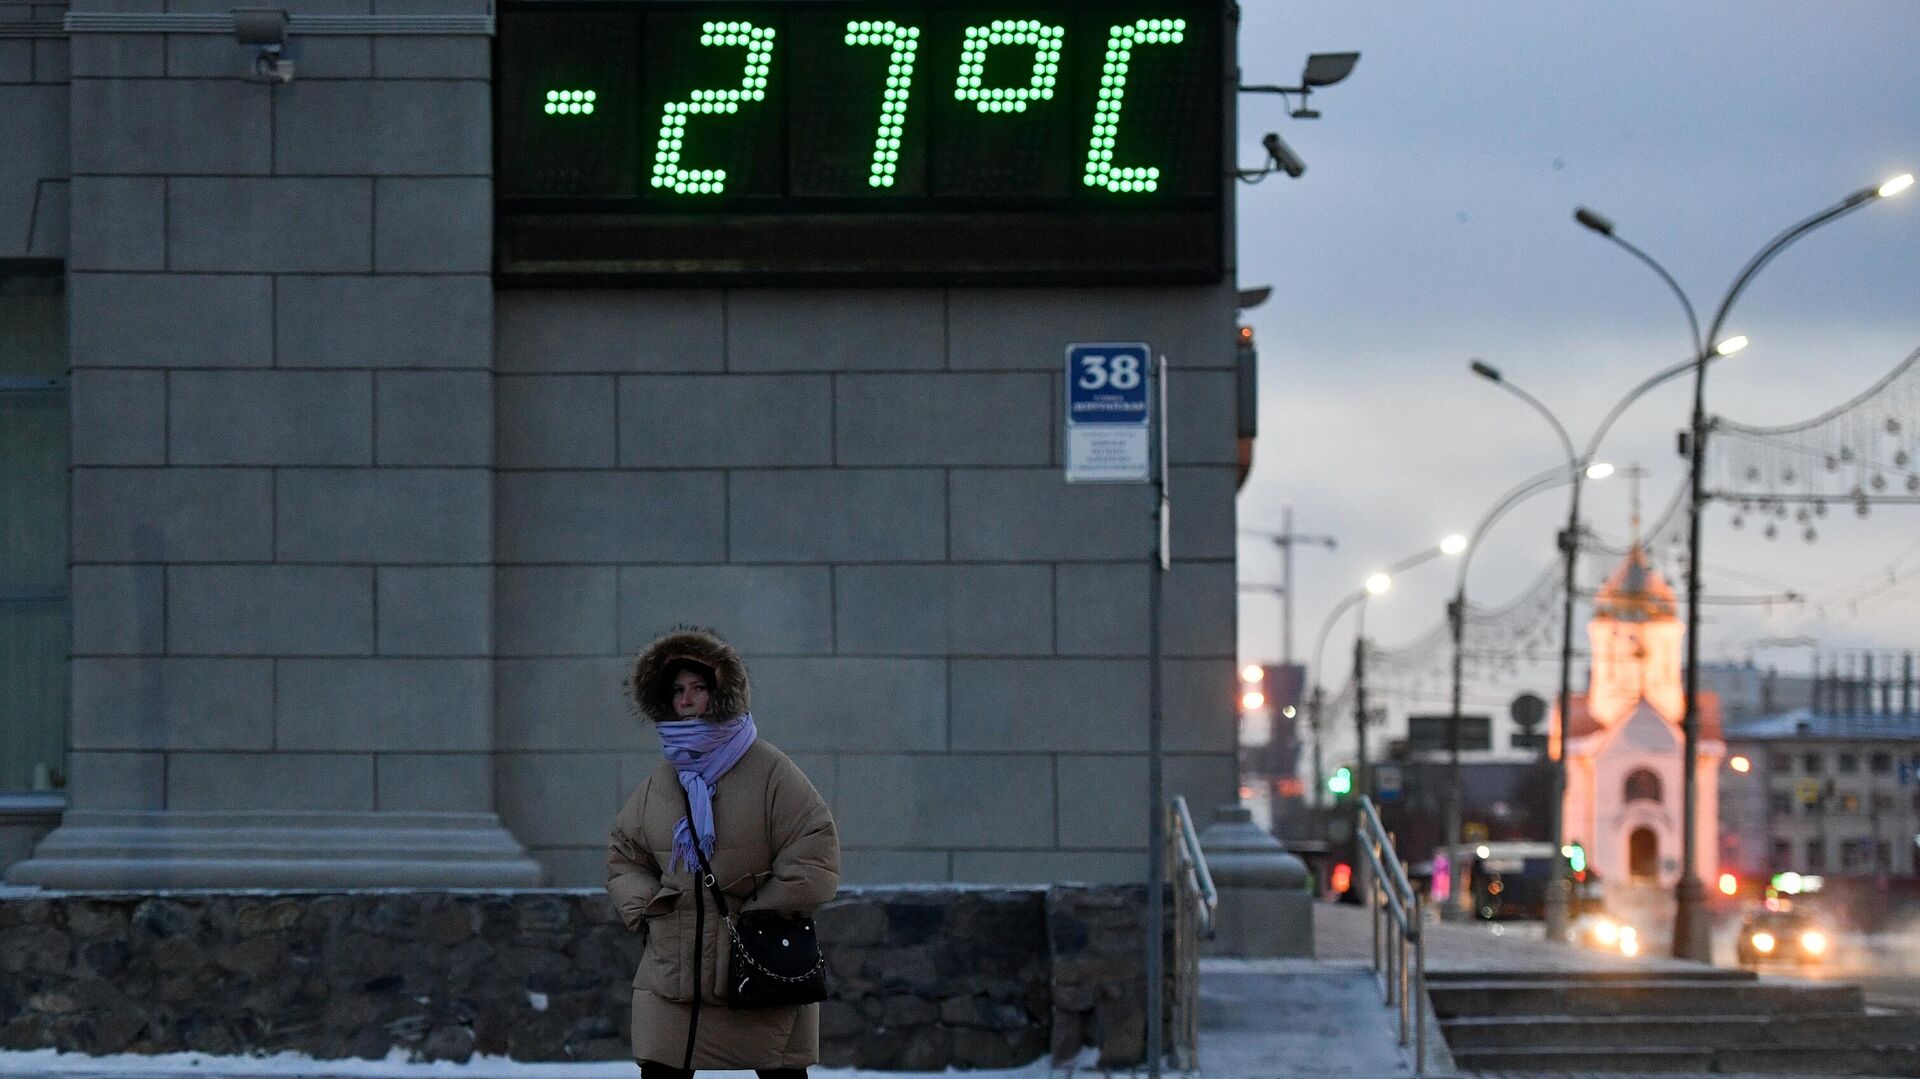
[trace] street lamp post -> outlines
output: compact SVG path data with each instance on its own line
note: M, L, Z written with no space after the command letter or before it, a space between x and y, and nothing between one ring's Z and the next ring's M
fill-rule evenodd
M1566 474L1570 477L1571 487L1567 525L1557 540L1563 563L1563 617L1556 724L1560 749L1551 762L1552 783L1548 813L1548 837L1556 852L1549 862L1549 875L1545 906L1545 930L1549 940L1563 939L1567 921L1567 884L1564 859L1557 853L1566 841L1563 832L1563 803L1566 784L1566 723L1571 700L1571 681L1573 614L1579 531L1579 510L1584 462L1576 453L1564 426L1540 400L1505 379L1500 371L1480 361L1473 361L1470 368L1478 375L1502 387L1537 411L1552 427L1566 455Z
M1452 534L1439 542L1370 575L1361 587L1338 601L1323 622L1317 638L1312 669L1316 682L1311 698L1310 726L1314 732L1314 783L1317 788L1322 780L1323 690L1318 680L1327 639L1335 622L1348 609L1358 606L1354 660L1357 748L1357 789L1364 793L1372 793L1364 784L1367 777L1365 722L1366 717L1364 647L1364 620L1366 599L1389 591L1394 576L1441 555L1459 555L1468 547L1468 540L1464 535Z
M1463 670L1467 573L1472 557L1488 530L1509 510L1527 498L1573 480L1574 473L1564 467L1557 467L1527 479L1502 496L1482 518L1471 534L1457 571L1456 592L1446 608L1452 638L1451 709L1448 736L1449 773L1448 794L1443 827L1448 854L1450 895L1461 897L1461 862L1456 853L1460 843L1464 800L1460 756L1460 729L1462 722Z
M1701 539L1701 515L1705 499L1703 483L1704 449L1709 426L1704 407L1704 380L1709 361L1722 350L1715 344L1735 301L1757 273L1779 253L1802 236L1873 201L1899 193L1913 184L1912 174L1904 174L1880 185L1861 188L1836 204L1797 223L1777 235L1746 263L1721 301L1704 336L1698 336L1692 306L1673 278L1648 256L1615 235L1612 222L1583 208L1575 212L1578 223L1607 238L1655 269L1681 301L1696 329L1692 367L1695 381L1689 444L1689 548L1687 571L1686 663L1684 683L1682 865L1675 891L1676 908L1672 951L1676 957L1705 961L1710 960L1710 943L1704 909L1704 889L1697 875L1697 797L1699 622Z

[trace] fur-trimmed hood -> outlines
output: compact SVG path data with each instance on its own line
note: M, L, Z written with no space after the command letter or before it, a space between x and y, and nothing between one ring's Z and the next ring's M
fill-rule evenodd
M673 687L668 672L676 660L689 659L708 667L714 672L711 700L711 717L718 719L728 719L747 713L750 705L749 679L744 662L733 647L710 629L681 627L655 640L639 653L627 687L637 713L654 722L670 722L676 719L672 706Z

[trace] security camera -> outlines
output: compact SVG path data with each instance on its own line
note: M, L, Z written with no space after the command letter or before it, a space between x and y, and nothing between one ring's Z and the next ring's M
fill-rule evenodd
M1263 139L1263 144L1275 168L1285 172L1292 178L1299 178L1306 170L1306 165L1280 138L1277 134L1269 132Z
M288 82L293 78L295 65L287 40L288 12L276 9L236 9L231 12L238 42L252 51L252 69L249 77L257 81Z

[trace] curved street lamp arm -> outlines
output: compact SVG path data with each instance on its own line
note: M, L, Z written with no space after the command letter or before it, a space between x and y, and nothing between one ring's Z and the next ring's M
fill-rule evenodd
M1694 308L1688 296L1671 274L1658 262L1639 248L1611 231L1606 231L1602 235L1651 268L1662 280L1679 300L1689 322L1690 336L1696 357L1707 350L1701 338L1698 319Z
M1338 602L1329 613L1320 628L1315 649L1312 676L1317 686L1319 684L1321 664L1327 639L1334 625L1342 613L1367 597L1366 590L1362 588L1351 593Z
M1390 576L1395 576L1406 570L1437 557L1444 552L1437 546L1431 546L1390 565L1381 571Z
M1576 455L1570 438L1564 427L1544 404L1527 392L1504 378L1499 378L1495 383L1525 402L1545 418L1552 427L1561 442L1570 465L1580 461Z
M1597 454L1600 443L1611 427L1632 404L1651 390L1692 370L1699 361L1697 358L1690 358L1662 370L1644 380L1625 395L1601 421L1588 443L1584 460L1590 460ZM1708 361L1719 357L1715 355L1708 355Z
M1467 573L1473 556L1486 532L1507 512L1531 496L1573 481L1573 471L1566 466L1557 466L1530 477L1510 490L1482 517L1469 536L1469 545L1463 553L1456 579L1456 598L1464 595Z
M1740 272L1716 312L1699 352L1704 355L1711 347L1737 299L1754 276L1769 262L1789 245L1811 231L1863 206L1877 197L1877 188L1870 186L1857 191L1841 202L1794 225L1779 234L1756 254Z

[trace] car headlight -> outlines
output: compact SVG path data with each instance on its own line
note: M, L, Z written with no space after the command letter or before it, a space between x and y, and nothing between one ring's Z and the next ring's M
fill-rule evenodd
M1817 956L1824 953L1828 944L1825 934L1818 930L1807 930L1799 937L1802 950L1808 954Z
M1753 933L1750 940L1755 950L1763 954L1771 954L1775 949L1777 942L1771 933L1763 931Z
M1621 934L1621 929L1617 924L1608 919L1599 919L1593 927L1593 933L1595 940L1605 947L1614 947Z

